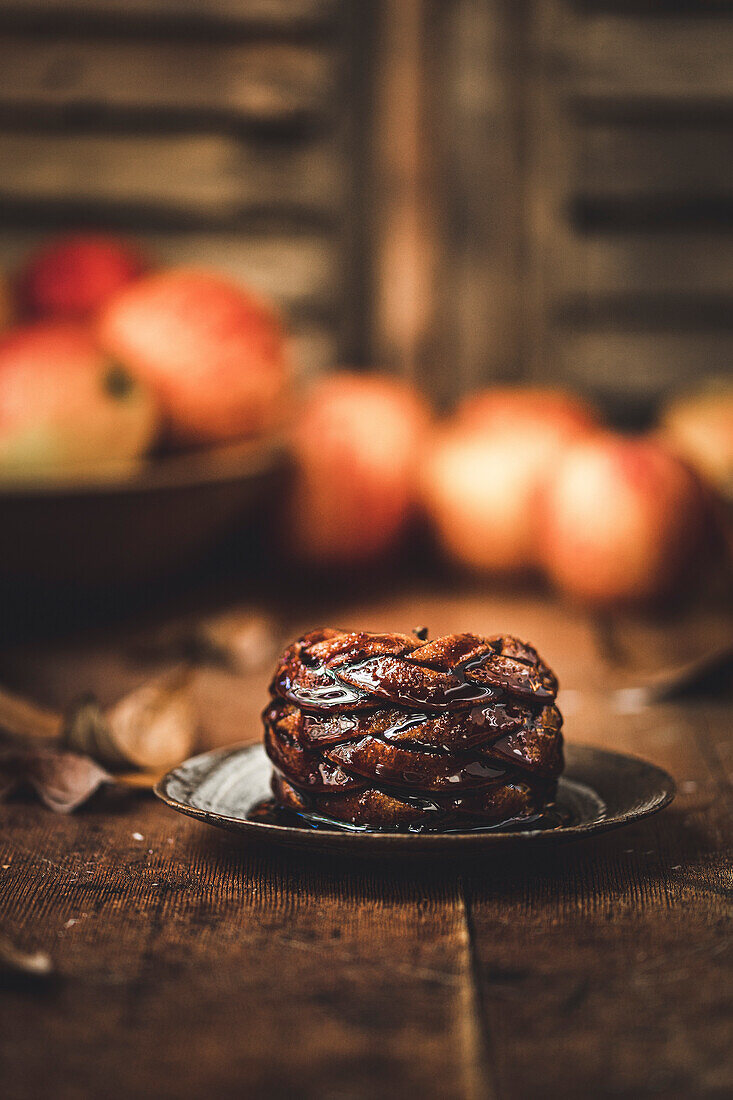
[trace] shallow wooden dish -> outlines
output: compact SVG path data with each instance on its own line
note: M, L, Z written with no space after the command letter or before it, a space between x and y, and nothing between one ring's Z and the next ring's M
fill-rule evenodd
M187 566L255 508L286 467L285 449L281 441L242 442L216 448L150 459L136 470L115 476L108 473L58 480L0 483L0 576L3 581L82 584L99 583L110 584L141 579Z
M675 786L670 776L659 768L636 757L569 742L566 746L566 767L559 786L557 803L570 813L570 823L553 829L532 828L438 833L345 831L327 827L291 826L248 820L248 815L270 792L271 765L261 745L218 749L190 759L167 774L155 787L155 794L173 809L218 827L239 833L244 837L293 848L337 850L354 854L389 855L454 853L482 849L491 850L511 844L542 843L579 839L625 825L662 809L674 798Z

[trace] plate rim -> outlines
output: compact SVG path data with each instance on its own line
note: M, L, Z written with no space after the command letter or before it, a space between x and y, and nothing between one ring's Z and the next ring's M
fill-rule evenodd
M632 762L656 774L664 789L654 805L633 810L623 817L610 816L598 821L578 824L558 829L541 829L510 832L483 832L451 833L431 832L415 833L371 830L355 831L321 828L313 830L267 822L252 821L181 803L165 790L166 785L179 769L209 757L220 758L242 751L249 753L265 752L261 743L237 743L208 750L187 759L160 778L152 789L155 796L174 811L211 825L289 846L316 848L322 846L312 840L316 836L328 847L370 847L384 844L404 850L435 850L448 844L473 847L485 846L487 842L504 844L534 841L570 841L617 829L654 815L671 804L676 794L676 781L665 769L639 756L573 740L566 743L566 748Z

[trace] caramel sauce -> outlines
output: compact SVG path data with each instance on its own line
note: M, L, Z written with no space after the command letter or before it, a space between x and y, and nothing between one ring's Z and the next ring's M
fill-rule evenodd
M559 803L550 803L541 811L525 817L509 819L496 824L472 824L467 820L448 825L430 821L410 826L405 830L395 829L376 829L372 826L347 824L319 813L296 812L279 805L273 797L261 801L246 815L246 821L301 829L305 831L332 830L347 832L411 833L418 834L433 832L449 833L455 835L482 833L492 833L534 831L551 831L567 828L575 823L575 817L569 808ZM425 804L424 808L429 814L441 809L434 804Z

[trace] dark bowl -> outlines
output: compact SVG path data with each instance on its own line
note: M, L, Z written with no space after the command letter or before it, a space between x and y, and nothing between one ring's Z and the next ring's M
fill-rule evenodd
M93 474L73 479L0 484L0 578L5 584L106 585L134 582L187 567L254 512L288 466L282 441L242 442L221 447L151 459L134 472L114 477Z

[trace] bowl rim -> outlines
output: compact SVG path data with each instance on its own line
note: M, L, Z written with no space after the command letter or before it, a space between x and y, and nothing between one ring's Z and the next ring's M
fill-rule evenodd
M186 489L261 475L285 464L289 452L284 437L278 436L241 440L146 458L133 467L99 466L85 470L75 468L59 475L0 480L0 500L59 498L82 495L121 495L151 491Z

